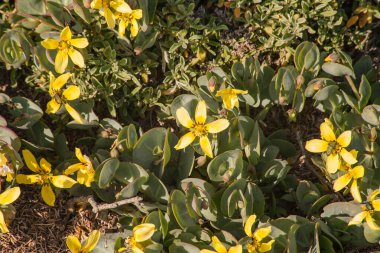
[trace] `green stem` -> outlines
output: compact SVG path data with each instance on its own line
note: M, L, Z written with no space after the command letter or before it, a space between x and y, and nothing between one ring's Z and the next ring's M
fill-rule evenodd
M358 91L352 79L349 75L345 75L345 77L351 88L355 95L357 99L360 99L360 96Z

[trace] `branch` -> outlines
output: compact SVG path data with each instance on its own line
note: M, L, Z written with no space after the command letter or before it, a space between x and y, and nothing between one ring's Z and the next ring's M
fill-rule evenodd
M305 158L304 162L306 166L323 184L327 185L329 189L337 195L340 200L345 200L344 196L339 192L335 192L332 185L331 184L328 180L317 172L312 164L309 162L307 154L305 150L303 142L301 138L300 132L297 129L296 135L297 141L299 145L301 152L302 156L306 157Z

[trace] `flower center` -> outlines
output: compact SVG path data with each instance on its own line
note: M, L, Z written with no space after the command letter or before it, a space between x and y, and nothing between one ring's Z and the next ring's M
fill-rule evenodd
M10 173L13 173L13 171L8 165L4 164L0 167L0 176L5 176Z
M61 40L59 43L58 48L59 50L63 50L71 48L71 46L70 42L65 40Z
M102 2L103 8L109 8L110 6L110 0L103 0Z
M199 137L207 135L207 129L206 125L202 124L197 124L191 129L194 134Z

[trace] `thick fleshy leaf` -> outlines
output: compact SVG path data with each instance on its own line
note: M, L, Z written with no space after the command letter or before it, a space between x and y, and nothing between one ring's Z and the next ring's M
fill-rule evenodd
M59 175L57 176L52 176L51 181L54 186L58 188L71 188L74 184L78 183L75 180L67 176L63 175Z
M146 241L152 237L156 229L154 224L148 223L143 223L133 228L133 236L137 243L138 242L142 242Z
M81 244L77 237L71 235L69 236L68 236L66 240L66 244L69 249L72 253L80 253L81 251Z
M40 169L38 164L34 156L29 150L25 149L22 152L23 157L27 167L32 171L37 173L40 172Z
M325 140L316 139L312 139L314 140L307 141L305 147L307 151L314 153L321 153L326 151L328 147L328 142L324 141Z
M96 230L93 230L89 235L89 236L86 241L83 247L82 252L91 252L95 247L98 243L101 234L100 231Z
M252 237L252 227L255 222L256 222L256 217L257 219L256 215L251 215L247 220L244 226L244 230L247 236Z
M227 253L227 251L223 244L220 241L216 236L213 236L212 239L212 243L213 247L217 252L218 253Z
M15 187L8 189L1 193L0 196L0 205L8 205L12 203L19 197L21 192L19 187Z
M70 29L67 25L61 32L60 36L61 40L66 41L67 41L71 40L72 36L72 34Z
M340 177L335 181L334 186L333 185L334 191L336 191L337 192L341 190L349 184L352 179L351 175L348 173L346 173L346 174Z
M351 131L346 131L339 135L339 137L337 139L337 143L342 147L346 147L351 143L352 133Z
M174 148L178 150L186 147L191 144L194 140L196 136L191 132L189 132L181 137L178 142Z
M333 130L328 123L325 122L320 125L320 130L322 139L328 142L332 142L336 140L336 137Z
M88 46L89 44L87 38L75 38L70 41L71 45L77 48L84 48Z
M176 112L176 117L180 123L182 125L187 128L191 128L194 127L194 123L192 119L191 119L189 114L187 110L183 107L180 107Z
M73 100L78 99L80 96L80 91L79 87L74 85L69 85L68 88L63 91L62 96L66 99L70 101Z
M213 158L213 154L211 144L207 136L201 136L199 142L200 146L202 150L208 157Z
M50 206L54 206L56 197L55 198L55 194L50 184L44 184L41 189L41 194L42 198L46 204Z
M332 174L336 172L340 167L341 163L339 157L339 155L337 154L332 153L327 157L326 164L326 169L328 173Z
M226 129L229 125L229 121L226 119L219 119L210 123L206 124L206 131L210 133L218 133Z
M207 116L207 109L206 104L204 100L198 102L195 112L195 119L196 123L202 125L206 122Z
M52 39L46 39L42 41L41 44L43 47L50 50L57 49L59 44L59 41Z
M63 73L67 67L68 63L68 55L67 50L58 50L55 60L55 69L57 73Z
M68 52L68 54L73 63L81 68L83 68L85 66L84 59L82 55L79 51L72 48L70 48Z

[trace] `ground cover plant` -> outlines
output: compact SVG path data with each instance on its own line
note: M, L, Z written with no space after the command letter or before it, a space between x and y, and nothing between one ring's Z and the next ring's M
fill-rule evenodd
M332 0L301 1L237 0L20 0L3 2L0 6L0 185L0 252L99 252L167 253L346 252L374 252L380 249L380 71L380 3L375 0L336 1Z

